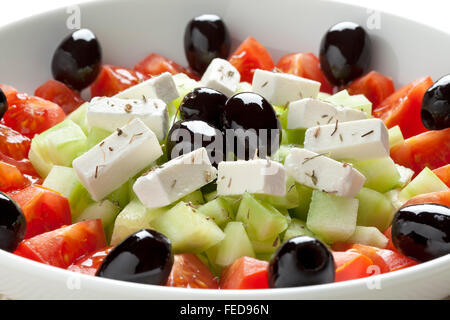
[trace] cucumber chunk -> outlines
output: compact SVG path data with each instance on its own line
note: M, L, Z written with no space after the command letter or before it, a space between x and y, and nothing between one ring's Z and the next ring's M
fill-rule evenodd
M395 210L388 198L383 194L371 189L366 188L362 188L359 193L356 197L359 201L357 221L357 225L360 226L375 227L383 232L391 225L393 217Z
M404 142L404 138L400 128L398 125L396 125L388 130L389 138L389 144L390 148L391 148L396 145Z
M270 254L274 253L277 248L281 245L281 238L283 238L279 235L278 234L275 238L262 241L251 241L253 248L254 252L257 254Z
M400 177L396 187L402 188L406 186L411 180L414 175L414 171L406 167L396 164L396 167L399 173Z
M344 197L340 197L332 194L328 194L314 189L307 219L307 227L315 234L322 238L328 243L332 243L338 241L345 241L355 232L358 210L358 200Z
M427 193L433 192L444 191L449 190L445 183L438 177L436 175L433 171L426 167L399 193L399 198L403 200L408 200L417 195Z
M88 127L86 114L89 104L89 102L87 102L80 106L74 111L67 116L67 119L69 119L76 123L83 131L87 136L89 132L89 127Z
M314 235L307 227L305 222L298 219L293 218L290 223L285 233L283 238L283 242L284 242L292 238L299 236L304 236L302 235L310 236L314 237Z
M201 205L205 203L205 201L202 192L199 190L197 190L187 195L179 200L187 203L191 203L193 205Z
M300 203L299 198L299 193L297 192L295 180L291 177L287 177L286 182L286 189L287 191L285 196L263 195L255 195L255 198L266 202L270 204L278 209L289 209L298 207Z
M253 241L262 241L272 239L287 228L287 221L286 217L271 205L263 201L255 199L252 195L245 193L242 198L235 220L243 222L245 226L250 239Z
M213 219L214 222L220 227L224 226L228 222L234 218L234 214L233 209L229 201L222 197L220 197L206 203L198 208L198 212Z
M90 149L102 141L110 135L111 135L111 132L97 127L94 127L89 130L89 132L87 136L86 146L86 150Z
M325 101L333 104L339 106L347 107L365 112L368 117L371 117L372 113L372 103L365 96L361 94L355 95L349 95L348 90L343 90L331 96L322 98Z
M301 184L297 183L296 183L295 187L297 192L299 196L299 203L297 207L289 210L290 215L304 221L308 218L307 217L309 210L311 200L313 191L313 189Z
M207 217L200 213L190 205L180 201L178 204L162 215L153 220L151 224L153 228L167 236L171 241L174 252L186 252L199 253L213 246L223 240L225 236L224 232L213 222L211 218Z
M384 249L387 245L389 240L384 234L380 232L380 230L374 227L357 226L355 231L353 235L347 240L348 243L361 244L365 245L372 246Z

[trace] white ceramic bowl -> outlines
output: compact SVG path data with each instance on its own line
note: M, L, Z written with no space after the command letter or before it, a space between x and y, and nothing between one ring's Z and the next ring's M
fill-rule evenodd
M421 24L388 14L368 12L365 8L334 2L306 0L188 0L129 0L125 1L105 0L81 5L82 26L93 29L103 45L104 62L131 67L150 52L157 52L186 65L182 40L185 25L190 18L201 13L216 13L222 16L230 29L234 47L247 36L253 36L269 49L275 60L287 52L309 51L317 53L321 37L329 26L343 20L355 21L366 27L371 35L373 44L372 68L392 77L398 86L425 75L431 75L434 80L450 71L450 35ZM0 251L0 292L11 298L34 299L256 299L430 299L444 298L450 294L450 255L404 270L363 279L324 285L299 288L243 291L215 291L171 288L136 284L81 275L31 261ZM50 63L53 52L61 39L70 32L66 28L67 10L61 9L26 19L0 29L0 82L12 85L23 91L32 93L37 86L51 78ZM381 28L368 29L367 21L371 25Z

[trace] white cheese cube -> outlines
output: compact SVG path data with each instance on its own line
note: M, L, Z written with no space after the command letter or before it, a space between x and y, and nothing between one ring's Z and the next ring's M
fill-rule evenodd
M157 99L143 100L126 99L102 97L94 97L88 105L86 116L87 122L89 127L98 127L112 132L113 131L123 126L133 119L138 118L144 122L146 126L155 133L159 141L163 141L168 130L168 112L166 104L161 100Z
M261 95L267 99L271 104L279 106L285 105L289 102L305 98L316 98L320 89L321 83L319 82L307 79L290 74L273 72L257 69L254 74L252 85L252 91Z
M128 99L143 99L144 96L146 100L154 99L159 99L163 101L167 104L179 97L179 94L174 81L171 74L167 72L160 74L138 84L131 87L113 96L117 98Z
M234 94L237 89L238 85L240 81L240 74L236 68L226 60L218 58L214 58L211 62L203 75L201 79L201 83L206 87L214 89L221 92L229 97Z
M117 130L101 142L73 161L72 165L83 186L87 189L91 196L96 201L100 201L109 194L161 156L163 152L154 133L139 119L134 119L128 124Z
M363 186L366 179L360 172L353 168L351 164L341 163L326 156L304 149L296 148L292 148L287 156L284 164L287 174L295 179L299 183L321 191L334 194L338 196L349 197L355 197Z
M381 119L371 119L361 120L341 123L338 121L328 125L318 126L307 129L305 136L304 147L309 150L320 153L329 152L331 158L338 159L350 159L363 160L387 157L389 156L389 140L388 131Z
M344 107L336 106L326 102L310 98L307 98L289 103L288 112L287 129L305 129L319 125L323 125L333 123L337 120L341 123L351 121L366 119L367 117L365 113L361 111Z
M154 208L166 206L174 202L214 180L217 174L217 170L211 165L207 152L205 148L199 148L189 153L171 160L161 166L153 168L151 171L138 178L133 187L133 189L140 201L148 208Z
M239 195L246 192L250 193L263 194L282 196L286 195L286 173L284 167L280 163L266 159L257 159L247 161L243 160L233 161L224 161L219 163L218 170L217 191L218 195Z

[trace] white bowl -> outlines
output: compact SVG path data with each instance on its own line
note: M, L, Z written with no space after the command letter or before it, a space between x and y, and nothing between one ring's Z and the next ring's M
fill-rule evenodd
M398 86L428 74L435 79L450 71L450 35L418 23L388 14L368 12L365 8L334 2L306 0L231 0L226 1L204 0L130 0L124 1L106 0L81 5L82 26L93 29L102 43L105 63L116 64L131 67L150 52L157 52L186 65L183 48L183 34L186 23L193 16L204 13L216 13L222 16L230 29L234 47L247 36L253 36L269 49L276 61L284 53L304 51L318 52L320 40L327 28L340 21L349 20L362 24L371 34L373 45L372 69L379 71L392 77ZM228 290L223 291L173 288L136 284L81 275L34 262L0 250L0 292L13 299L239 299L429 299L444 298L450 294L450 255L400 271L357 280L302 288L240 291ZM10 84L25 92L32 93L37 86L51 78L50 63L53 52L62 38L70 32L66 27L66 20L69 16L64 8L20 21L0 29L0 83Z

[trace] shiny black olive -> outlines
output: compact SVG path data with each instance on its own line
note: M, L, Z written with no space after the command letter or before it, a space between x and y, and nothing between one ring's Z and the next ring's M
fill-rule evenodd
M205 147L212 164L217 167L218 163L224 160L224 139L222 131L216 128L212 125L206 122L199 120L180 120L173 125L168 134L166 145L167 147L167 155L169 160L203 147Z
M210 123L218 128L221 126L220 117L225 104L228 98L222 93L216 90L202 87L203 88L196 88L185 96L180 105L180 114L182 119L187 120L201 120Z
M205 71L211 61L215 58L221 58L226 59L230 52L230 46L231 44L229 32L225 24L221 18L214 14L205 14L194 18L190 21L186 27L184 37L184 47L186 56L190 66L193 69L201 74Z
M222 126L226 131L226 135L227 151L234 152L239 159L248 159L253 158L257 150L260 157L264 157L277 151L281 141L281 125L271 104L265 98L258 94L250 92L243 92L234 95L228 99L223 110L222 117ZM234 132L229 130L233 128Z
M106 257L96 274L97 276L106 278L146 284L163 285L167 282L173 263L173 254L171 250L171 243L169 239L160 233L153 230L145 229L141 229L127 238L113 249Z
M422 122L425 127L430 130L440 130L450 127L450 75L446 75L434 83L426 92L422 100L421 115Z
M395 214L392 226L392 238L394 245L401 253L418 261L424 262L450 253L450 207L437 204L417 204L408 206L402 208Z
M336 85L344 85L354 79L362 75L366 72L369 66L371 57L371 44L369 36L361 26L352 22L341 22L331 27L322 38L320 46L320 61L322 70L329 81Z
M24 238L26 231L26 221L23 213L19 206L9 197L3 193L0 192L0 249L5 251L11 252L15 251L18 245Z
M290 239L281 245L277 250L271 260L269 266L269 287L274 288L280 288L304 286L322 284L334 282L335 276L335 268L333 256L328 248L321 242L313 237L305 236L299 236Z
M0 89L0 121L3 117L3 116L8 109L8 104L6 96L1 88Z
M64 83L75 90L82 90L91 84L96 78L100 71L101 67L102 55L100 43L92 31L88 29L80 29L75 31L64 39L55 51L52 61L52 74L55 79Z

